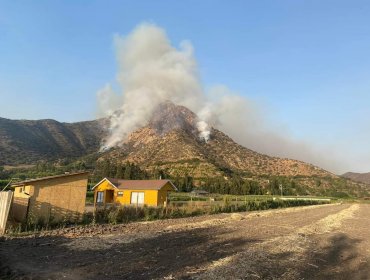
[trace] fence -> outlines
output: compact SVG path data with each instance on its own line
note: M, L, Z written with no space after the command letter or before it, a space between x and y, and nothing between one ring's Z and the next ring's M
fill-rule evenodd
M7 222L10 208L11 206L13 193L10 191L6 191L8 192L0 192L0 235L4 234L5 232Z

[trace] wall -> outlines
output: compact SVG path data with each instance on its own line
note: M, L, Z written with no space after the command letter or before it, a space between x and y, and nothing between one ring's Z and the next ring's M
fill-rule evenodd
M14 190L14 197L27 198L29 198L29 195L31 191L31 188L34 188L30 185L26 185L28 186L15 187Z
M173 191L174 191L173 187L170 183L166 183L166 185L161 188L158 193L158 205L164 205L165 201L167 200L167 196L168 192Z
M118 189L114 187L106 180L94 189L94 201L96 201L96 196L98 191L114 190L114 194L113 201L114 203L118 203L124 205L130 205L131 199L131 192L144 192L144 203L149 206L157 206L158 191L156 190L126 190ZM122 197L118 197L118 192L123 192L123 196ZM105 195L104 197L105 201L107 199L107 195Z
M131 193L134 192L144 192L144 204L150 206L157 206L158 191L156 190L121 190L119 191L123 191L123 199L122 199L124 204L130 204L131 200Z
M134 190L118 189L110 184L108 180L104 180L103 182L94 189L94 201L96 201L96 196L98 191L107 191L114 190L113 202L118 203L124 205L130 205L131 199L131 192L144 192L144 203L149 206L163 206L165 201L167 197L167 193L171 191L175 191L171 183L166 183L159 191L155 190ZM105 203L112 203L111 201L107 201L108 196L105 193L104 197ZM118 198L118 192L123 192L123 196Z
M13 200L10 213L10 219L15 222L22 222L26 221L27 214L28 208L29 198L18 197L14 197Z
M111 185L107 180L105 180L98 186L94 189L94 203L96 202L97 196L97 192L104 191L102 192L110 191L114 191L113 202L116 202L117 194L115 191L116 191L116 188ZM104 203L113 203L109 201L107 201L107 199L108 198L105 192L104 195Z
M75 221L82 217L85 210L85 205L87 185L87 178L88 174L80 174L69 176L56 178L34 182L30 192L28 220L30 221L34 221L42 219L45 222Z

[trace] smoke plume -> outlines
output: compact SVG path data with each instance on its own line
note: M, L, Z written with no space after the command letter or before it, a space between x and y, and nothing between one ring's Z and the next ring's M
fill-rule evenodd
M118 68L117 80L122 92L117 94L109 84L97 93L101 112L111 116L110 134L103 148L109 148L122 144L131 132L138 128L146 125L158 105L166 101L170 101L178 105L182 105L190 109L198 115L199 119L197 126L199 137L209 140L211 126L220 129L229 135L237 142L256 151L275 156L286 157L307 161L324 167L333 169L333 162L328 162L317 155L321 154L303 141L298 141L290 137L288 133L276 129L276 123L271 123L265 118L262 107L250 100L232 92L225 86L215 87L206 92L201 84L192 45L187 41L183 41L178 48L172 46L164 30L156 25L144 23L135 28L129 35L124 37L117 35L114 40L117 54ZM120 110L113 114L116 109Z
M198 75L196 62L193 55L193 49L190 43L185 41L181 43L179 50L172 46L169 41L164 30L152 24L142 24L126 37L116 36L115 41L119 71L117 77L118 82L122 89L122 100L120 114L112 115L111 133L104 146L108 148L121 144L133 130L146 125L156 107L164 101L171 101L176 104L185 106L197 112L201 109L205 101L202 87ZM199 125L201 135L208 136L207 132L201 130L208 127L205 125ZM116 95L111 90L109 95ZM106 100L113 99L105 96ZM104 88L101 92L107 92Z

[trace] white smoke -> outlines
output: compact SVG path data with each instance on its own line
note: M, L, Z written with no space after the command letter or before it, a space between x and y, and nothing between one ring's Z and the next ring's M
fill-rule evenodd
M261 153L284 158L290 158L312 163L328 170L348 170L346 166L346 161L342 160L338 160L333 147L321 147L292 137L288 129L274 120L272 115L268 112L266 104L261 104L241 96L237 93L233 92L225 86L217 86L210 89L208 93L209 98L213 101L212 107L208 107L207 111L213 111L206 120L212 123L219 129L231 137L238 143L248 148Z
M198 121L197 124L197 128L199 132L199 137L207 142L209 140L210 136L210 128L208 124L204 121Z
M201 120L197 122L197 130L198 128L200 138L204 139L206 142L210 139L211 127L209 124L210 121L213 125L214 124L216 120L216 116L215 116L213 111L212 108L213 105L209 102L205 104L204 104L200 111L196 112L199 118Z
M119 70L117 77L119 84L123 90L122 97L122 103L120 107L122 113L112 117L111 133L105 144L107 148L121 144L128 136L132 131L146 124L157 106L163 102L169 100L176 104L185 106L197 112L202 108L204 101L204 96L202 87L198 75L196 62L193 55L193 49L190 43L185 41L181 43L179 49L174 48L170 43L164 30L154 25L145 23L140 25L130 34L126 37L116 36L115 41ZM201 135L207 135L203 131ZM204 129L206 125L199 128Z
M122 96L117 95L113 90L110 84L106 84L104 87L97 92L97 97L99 101L98 112L97 111L98 117L110 116L119 108L121 103L122 103Z
M182 105L190 109L198 115L199 119L197 126L200 137L208 141L210 137L211 126L218 128L226 133L239 143L256 151L276 156L293 158L310 162L334 170L333 162L321 157L321 153L312 149L307 143L291 138L288 133L281 128L277 129L276 122L269 123L264 116L263 109L251 101L230 91L227 87L221 86L215 87L205 93L198 74L197 64L194 57L192 45L188 41L181 42L179 49L172 46L164 30L152 24L144 23L135 28L128 36L124 37L117 35L115 41L119 71L117 77L118 82L122 90L121 94L115 94L109 84L97 93L101 107L100 112L104 111L107 115L111 115L110 135L106 141L104 149L122 144L131 132L138 128L146 125L158 105L168 100L178 105ZM118 108L122 109L117 113L112 115L113 111Z

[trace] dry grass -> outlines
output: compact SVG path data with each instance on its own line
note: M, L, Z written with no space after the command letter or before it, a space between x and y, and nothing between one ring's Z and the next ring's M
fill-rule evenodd
M214 262L207 267L204 267L196 279L267 279L297 279L299 276L299 272L292 264L298 265L304 263L304 256L310 248L311 243L309 236L313 234L323 234L339 228L345 220L350 219L359 209L359 205L355 204L335 214L330 215L316 222L298 229L287 236L283 236L271 239L248 248L247 251L223 258ZM277 267L288 267L284 272L277 276L272 273L273 269ZM275 256L284 254L288 257L277 260ZM295 209L285 209L289 211ZM254 268L258 267L258 271ZM307 265L315 265L311 264L304 264Z
M212 226L224 225L232 222L245 219L249 219L259 217L268 217L274 215L286 213L294 213L316 208L329 207L337 204L325 204L323 205L315 205L309 206L288 208L282 209L276 209L260 211L256 212L240 213L224 214L219 218L208 219L204 221L188 223L186 224L181 224L171 225L165 228L167 230L174 231L205 228Z
M17 169L30 169L36 166L37 165L31 164L22 164L18 165L13 165L15 166L9 165L5 165L3 166L6 171Z
M280 209L275 209L262 211L248 214L247 218L260 217L268 217L272 215L287 213L292 213L299 212L303 210L313 209L318 208L326 207L330 207L334 205L339 205L337 204L322 204L320 205L316 205L304 206L304 208L300 207L296 207Z

